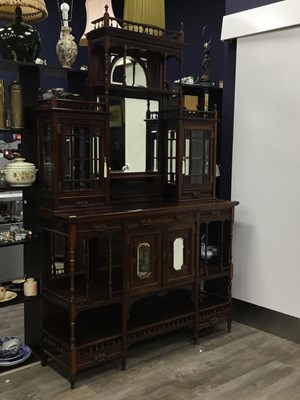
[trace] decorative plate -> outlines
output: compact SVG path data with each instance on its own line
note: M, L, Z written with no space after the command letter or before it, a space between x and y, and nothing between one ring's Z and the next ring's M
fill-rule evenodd
M21 355L19 355L19 357L15 359L10 361L5 360L0 360L0 367L8 367L16 365L25 361L30 357L31 353L31 349L27 346L23 344L21 347L23 351Z
M0 303L3 302L9 301L12 300L17 297L17 293L10 291L6 291L5 297L1 300L0 299Z
M14 355L9 357L1 357L0 355L0 363L3 362L7 361L11 361L21 357L22 356L24 352L23 346L23 344L17 354Z

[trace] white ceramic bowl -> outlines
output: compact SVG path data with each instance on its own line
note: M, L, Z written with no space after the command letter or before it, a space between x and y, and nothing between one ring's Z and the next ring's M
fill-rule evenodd
M11 186L16 187L23 187L30 186L34 183L36 179L36 175L37 171L38 171L33 163L26 162L24 158L16 158L5 165L5 179L7 183Z

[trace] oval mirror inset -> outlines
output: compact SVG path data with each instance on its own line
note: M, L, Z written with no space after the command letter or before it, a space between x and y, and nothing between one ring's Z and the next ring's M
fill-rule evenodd
M173 266L174 270L178 271L184 268L184 239L181 237L175 239L173 245Z

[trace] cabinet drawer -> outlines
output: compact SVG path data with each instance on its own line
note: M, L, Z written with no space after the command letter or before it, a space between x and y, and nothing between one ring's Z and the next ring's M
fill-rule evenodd
M100 364L106 361L117 357L121 357L122 353L122 349L121 340L116 340L109 343L109 342L91 346L87 346L83 348L77 350L77 366L78 370L87 368L95 365Z
M200 217L202 222L211 221L219 221L230 220L231 218L231 214L230 210L221 210L216 209L218 210L213 210L209 211L201 212Z
M99 209L102 205L103 208L103 202L101 201L101 197L100 195L96 196L88 195L89 196L84 196L60 197L57 202L58 204L58 209L63 210L65 209L69 211L67 212L74 210L79 211L95 209Z
M200 308L199 315L199 320L198 327L199 329L223 322L229 320L231 317L231 310L230 303L228 300L228 302L211 307L201 310Z
M83 235L85 234L90 235L99 235L103 233L105 235L110 234L117 233L121 232L121 225L120 221L104 220L106 219L100 218L101 219L94 218L93 221L85 223L81 223L77 225L77 230L78 234Z

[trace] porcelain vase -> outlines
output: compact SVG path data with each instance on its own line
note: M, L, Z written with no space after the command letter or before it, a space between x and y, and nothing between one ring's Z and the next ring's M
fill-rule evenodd
M74 36L71 34L72 28L67 26L68 27L62 27L61 30L61 36L57 43L56 47L56 51L59 61L64 68L71 68L75 61L77 55L78 49L77 45L74 40Z

